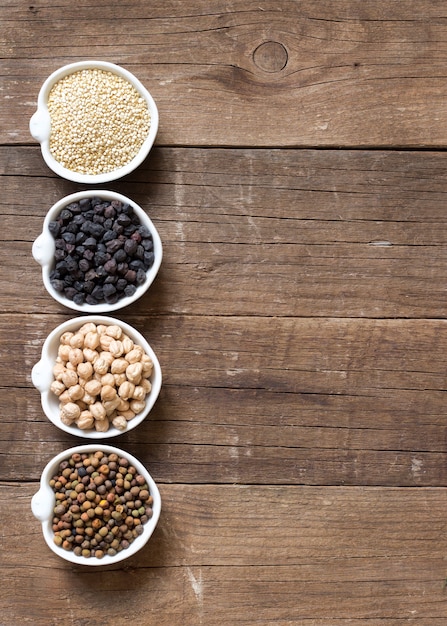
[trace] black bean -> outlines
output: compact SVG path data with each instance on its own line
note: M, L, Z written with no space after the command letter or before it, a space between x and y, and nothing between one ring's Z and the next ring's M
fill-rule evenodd
M64 288L64 284L63 280L54 278L55 279L50 279L50 282L53 288L58 292L63 292Z
M58 238L60 234L61 228L60 223L57 221L53 221L49 222L48 227L50 232L54 238Z
M50 274L50 280L54 288L77 303L97 304L101 302L116 303L121 297L133 295L137 286L146 280L146 270L154 263L153 243L150 231L143 226L130 204L124 204L118 201L110 201L95 197L67 205L49 225L49 230L55 241L54 267Z
M125 289L124 290L126 297L129 297L133 296L136 291L136 286L134 285L127 285Z
M71 232L67 232L67 231L62 234L62 238L66 243L75 244L76 240L75 234Z
M127 258L127 254L123 248L119 248L114 254L113 257L118 264L121 263L125 262Z
M145 284L144 283L146 279L146 273L144 270L140 269L136 272L136 283L139 285Z
M123 247L124 243L124 241L117 238L114 239L109 241L108 241L106 245L107 249L112 255L114 254Z
M138 244L135 240L131 239L127 239L124 244L124 250L126 254L131 255L135 254L137 250L138 246Z
M85 239L84 244L83 244L85 248L93 250L96 250L97 242L97 240L96 239L92 237L87 237L89 238Z
M153 264L155 259L154 254L153 252L145 252L143 257L143 261L146 269L149 269Z

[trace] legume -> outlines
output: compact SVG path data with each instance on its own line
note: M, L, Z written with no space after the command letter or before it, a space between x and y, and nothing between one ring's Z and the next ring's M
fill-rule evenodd
M136 156L149 132L150 124L150 114L146 102L130 82L112 72L99 69L86 69L74 72L61 79L52 87L48 99L48 108L51 122L50 151L55 159L65 168L82 174L95 175L110 172L127 164Z
M148 271L154 263L154 250L152 234L140 221L132 206L116 200L109 201L98 197L84 199L66 205L49 225L49 230L55 241L54 265L49 277L51 284L56 291L79 305L86 303L92 305L104 303L113 304L125 297L131 297L138 287L145 282Z
M63 424L77 427L82 430L95 430L99 432L107 432L111 425L122 431L126 430L128 422L144 410L146 403L146 396L150 393L152 386L149 380L153 370L153 362L149 355L116 325L95 324L91 322L87 322L74 332L68 331L61 335L55 364L53 368L53 380L49 389L59 400L60 418Z
M100 450L93 453L75 453L60 463L58 468L49 483L55 495L52 523L55 544L68 551L73 551L77 556L102 558L106 555L113 556L125 549L140 535L144 532L144 525L152 516L153 499L145 479L127 459L114 453L107 454Z

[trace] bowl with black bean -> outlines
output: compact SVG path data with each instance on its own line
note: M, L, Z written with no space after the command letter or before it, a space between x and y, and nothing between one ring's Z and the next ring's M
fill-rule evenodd
M41 358L32 368L31 377L33 385L40 392L42 409L49 420L60 429L77 437L81 436L88 439L101 439L114 437L134 429L146 418L157 400L162 384L162 372L156 354L141 333L127 323L108 316L83 316L63 322L48 335L42 347Z
M116 192L104 190L87 190L69 195L56 202L49 210L44 220L42 232L33 243L32 254L36 262L41 265L43 283L46 290L56 301L68 308L85 313L106 313L128 306L145 294L155 279L160 267L163 253L161 239L155 226L146 212L136 203L127 197Z
M99 184L120 178L128 174L141 164L151 150L158 131L158 111L154 100L149 92L133 74L121 66L106 61L86 60L66 65L53 72L43 84L38 94L37 109L30 119L30 133L40 144L42 156L50 169L63 178L85 184Z
M95 566L110 565L131 557L145 546L156 528L161 510L161 499L158 487L146 468L136 457L120 449L109 445L87 444L71 448L60 453L50 460L42 471L39 488L31 500L31 510L36 519L41 522L44 539L50 549L61 558L78 565Z

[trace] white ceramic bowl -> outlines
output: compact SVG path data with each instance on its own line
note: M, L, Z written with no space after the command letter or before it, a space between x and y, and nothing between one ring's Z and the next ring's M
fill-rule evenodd
M105 316L92 316L79 317L68 320L57 327L50 333L43 344L41 358L32 369L31 376L32 382L41 395L41 403L43 411L50 421L61 430L78 437L97 440L114 437L130 431L140 424L147 417L158 397L162 383L162 374L160 365L156 355L144 337L130 325L119 320ZM145 409L128 422L127 429L123 431L119 430L111 425L106 432L99 432L95 430L83 430L74 425L66 425L61 421L58 397L49 389L54 379L53 374L53 368L55 364L61 336L66 331L75 331L88 321L96 324L117 325L132 339L134 343L140 345L153 361L153 370L150 379L152 387L145 399Z
M44 539L51 550L60 557L75 564L91 566L103 566L113 564L128 558L140 550L148 541L157 525L161 510L161 497L157 486L147 470L141 462L130 454L112 446L97 444L89 444L74 447L66 450L54 457L46 466L41 474L40 487L31 499L31 507L33 515L41 522ZM115 453L121 457L125 457L134 466L138 473L144 476L153 499L153 515L144 526L144 531L125 549L113 556L105 554L103 558L77 556L73 551L67 551L53 543L54 533L52 527L53 512L55 504L55 494L48 483L57 471L60 462L68 458L75 453L93 453L99 449L107 454Z
M38 94L37 109L31 118L29 126L32 137L40 143L42 155L48 167L61 177L76 182L88 184L98 184L118 179L130 173L142 163L150 151L157 135L159 118L157 107L151 95L138 79L129 71L115 64L103 61L87 60L64 66L52 73L43 84ZM51 154L49 146L51 130L51 122L47 104L49 95L52 88L62 78L77 71L95 69L109 71L118 75L132 84L139 94L143 97L147 104L151 118L149 133L136 156L126 165L112 171L95 175L89 175L76 172L63 167Z
M163 254L161 239L155 226L147 214L138 204L121 194L112 191L102 190L87 190L68 195L57 202L49 209L44 220L42 233L35 240L32 247L32 254L35 260L41 265L43 282L48 293L61 304L71 309L86 313L108 313L127 306L139 299L148 289L154 280L159 270ZM140 223L151 232L153 241L154 262L152 266L147 272L145 282L137 288L132 296L122 298L112 305L104 302L96 304L77 304L54 289L50 281L50 274L56 263L55 258L55 241L49 230L49 223L55 219L63 208L73 202L77 202L84 198L92 198L97 197L110 201L116 200L132 206L135 214L139 217Z

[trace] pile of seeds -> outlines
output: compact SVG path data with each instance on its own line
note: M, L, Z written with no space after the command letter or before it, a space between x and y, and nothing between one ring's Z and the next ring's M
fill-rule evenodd
M65 168L82 174L95 175L110 172L126 165L137 155L143 143L148 135L151 121L147 103L130 82L114 73L98 69L86 69L74 72L61 79L52 87L48 99L48 108L51 122L50 151L55 159Z
M83 430L94 430L107 433L111 424L120 431L126 430L128 421L143 411L146 405L145 398L151 390L151 383L149 379L153 370L153 362L141 346L136 344L117 324L96 324L92 322L86 322L75 332L67 331L62 334L53 371L54 379L50 387L51 392L58 397L61 421L66 425L75 426Z
M113 556L125 549L140 535L144 532L144 525L152 516L153 499L145 479L128 460L113 453L107 454L99 450L93 453L74 454L60 463L57 471L50 481L50 486L55 494L55 504L52 521L55 544L68 551L73 551L77 556L102 558L106 555Z
M123 298L132 296L138 287L145 282L147 272L154 263L153 235L141 222L131 205L117 200L110 201L99 197L93 197L70 203L62 209L56 218L49 223L49 230L55 240L54 267L49 276L50 282L56 291L79 306L85 303L92 305L104 303L113 304Z

